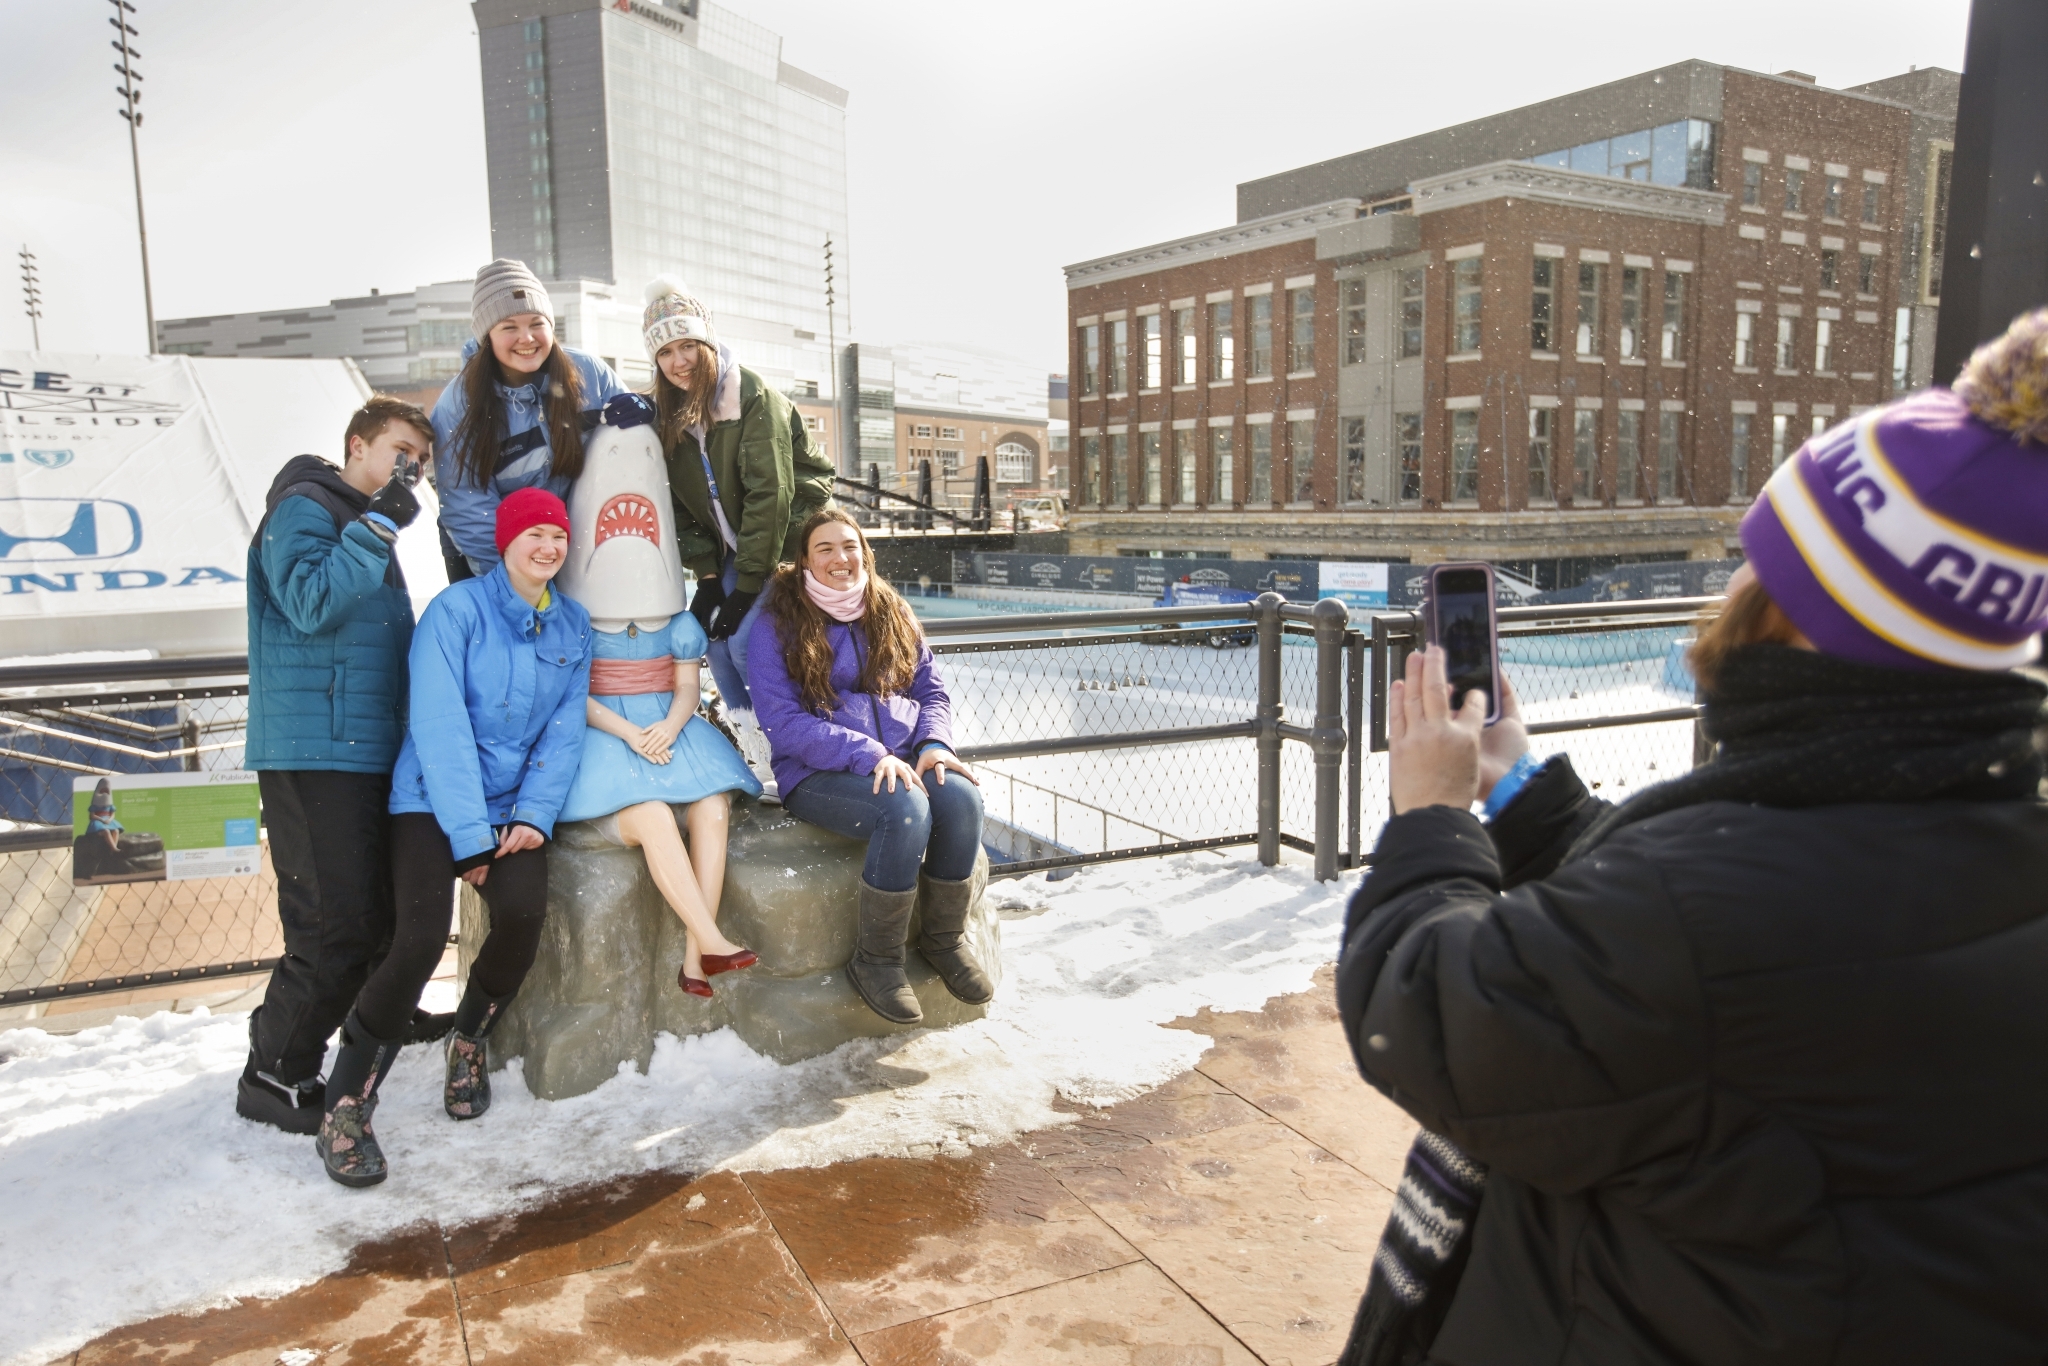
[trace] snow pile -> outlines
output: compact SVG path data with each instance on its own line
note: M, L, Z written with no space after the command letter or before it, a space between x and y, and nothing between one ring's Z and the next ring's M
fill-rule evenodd
M1350 880L1322 887L1299 862L1264 870L1249 856L1193 855L1085 870L1065 883L1003 882L1006 981L987 1020L956 1029L850 1044L825 1057L786 1068L751 1052L729 1031L682 1041L664 1036L646 1076L630 1069L589 1095L553 1104L532 1098L509 1067L483 1120L458 1125L441 1114L439 1050L407 1049L385 1086L376 1124L394 1171L382 1187L350 1192L321 1175L311 1142L236 1119L231 1098L246 1049L246 1016L156 1015L62 1037L27 1028L0 1033L0 1193L11 1253L0 1273L0 1363L41 1363L114 1326L173 1310L281 1292L342 1268L352 1246L427 1218L458 1225L534 1202L552 1188L656 1167L696 1171L818 1165L862 1155L956 1153L1061 1121L1055 1098L1105 1105L1152 1088L1192 1066L1208 1045L1204 1036L1159 1026L1201 1008L1254 1010L1274 995L1307 989L1317 966L1334 958Z

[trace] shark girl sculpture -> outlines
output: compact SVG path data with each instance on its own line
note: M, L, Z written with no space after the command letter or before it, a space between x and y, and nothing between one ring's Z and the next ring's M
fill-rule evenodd
M583 761L559 819L591 821L615 844L641 848L655 884L684 925L686 949L678 986L692 995L711 997L710 976L754 965L758 957L720 934L716 919L724 875L730 791L759 795L761 787L729 743L698 711L700 664L708 643L704 630L684 608L684 581L675 536L671 496L651 403L627 393L606 404L603 424L589 438L584 467L570 494L571 554L561 576L563 591L590 611L593 634L591 690ZM687 850L671 809L686 804Z

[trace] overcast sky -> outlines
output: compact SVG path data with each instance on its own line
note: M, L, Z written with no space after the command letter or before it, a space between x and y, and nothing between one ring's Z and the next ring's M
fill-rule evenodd
M846 88L855 325L865 339L972 342L1063 370L1063 264L1230 224L1235 183L1693 57L1760 70L1798 69L1841 87L1931 64L1960 70L1968 0L1732 0L1687 4L1465 0L1453 6L1354 0L1174 0L1042 0L1028 5L951 0L727 0L731 7L784 35L784 59ZM159 318L283 307L470 276L490 250L476 36L468 5L459 0L136 0L145 86L142 166ZM0 291L0 349L29 345L13 271L23 242L41 259L46 349L137 352L144 342L131 175L104 0L0 0L0 236L9 287Z

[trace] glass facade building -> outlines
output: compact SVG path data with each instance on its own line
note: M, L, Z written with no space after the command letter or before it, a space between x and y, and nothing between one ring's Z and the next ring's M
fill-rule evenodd
M1528 158L1534 164L1671 186L1710 190L1714 188L1715 125L1707 120L1692 118L1604 138Z

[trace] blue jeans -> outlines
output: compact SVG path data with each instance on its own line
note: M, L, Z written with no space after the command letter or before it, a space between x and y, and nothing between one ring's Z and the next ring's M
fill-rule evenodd
M747 685L747 655L751 635L762 608L762 600L757 598L732 636L724 641L711 640L707 653L713 677L721 696L729 707L751 710L750 692ZM737 590L736 555L727 554L720 583L728 595Z
M933 769L924 775L921 788L898 783L895 791L872 792L874 778L843 771L814 773L782 798L784 806L798 818L842 835L869 841L863 880L879 891L906 891L915 887L921 861L930 877L955 882L971 877L981 842L983 811L979 788L958 773L951 773L941 786Z

